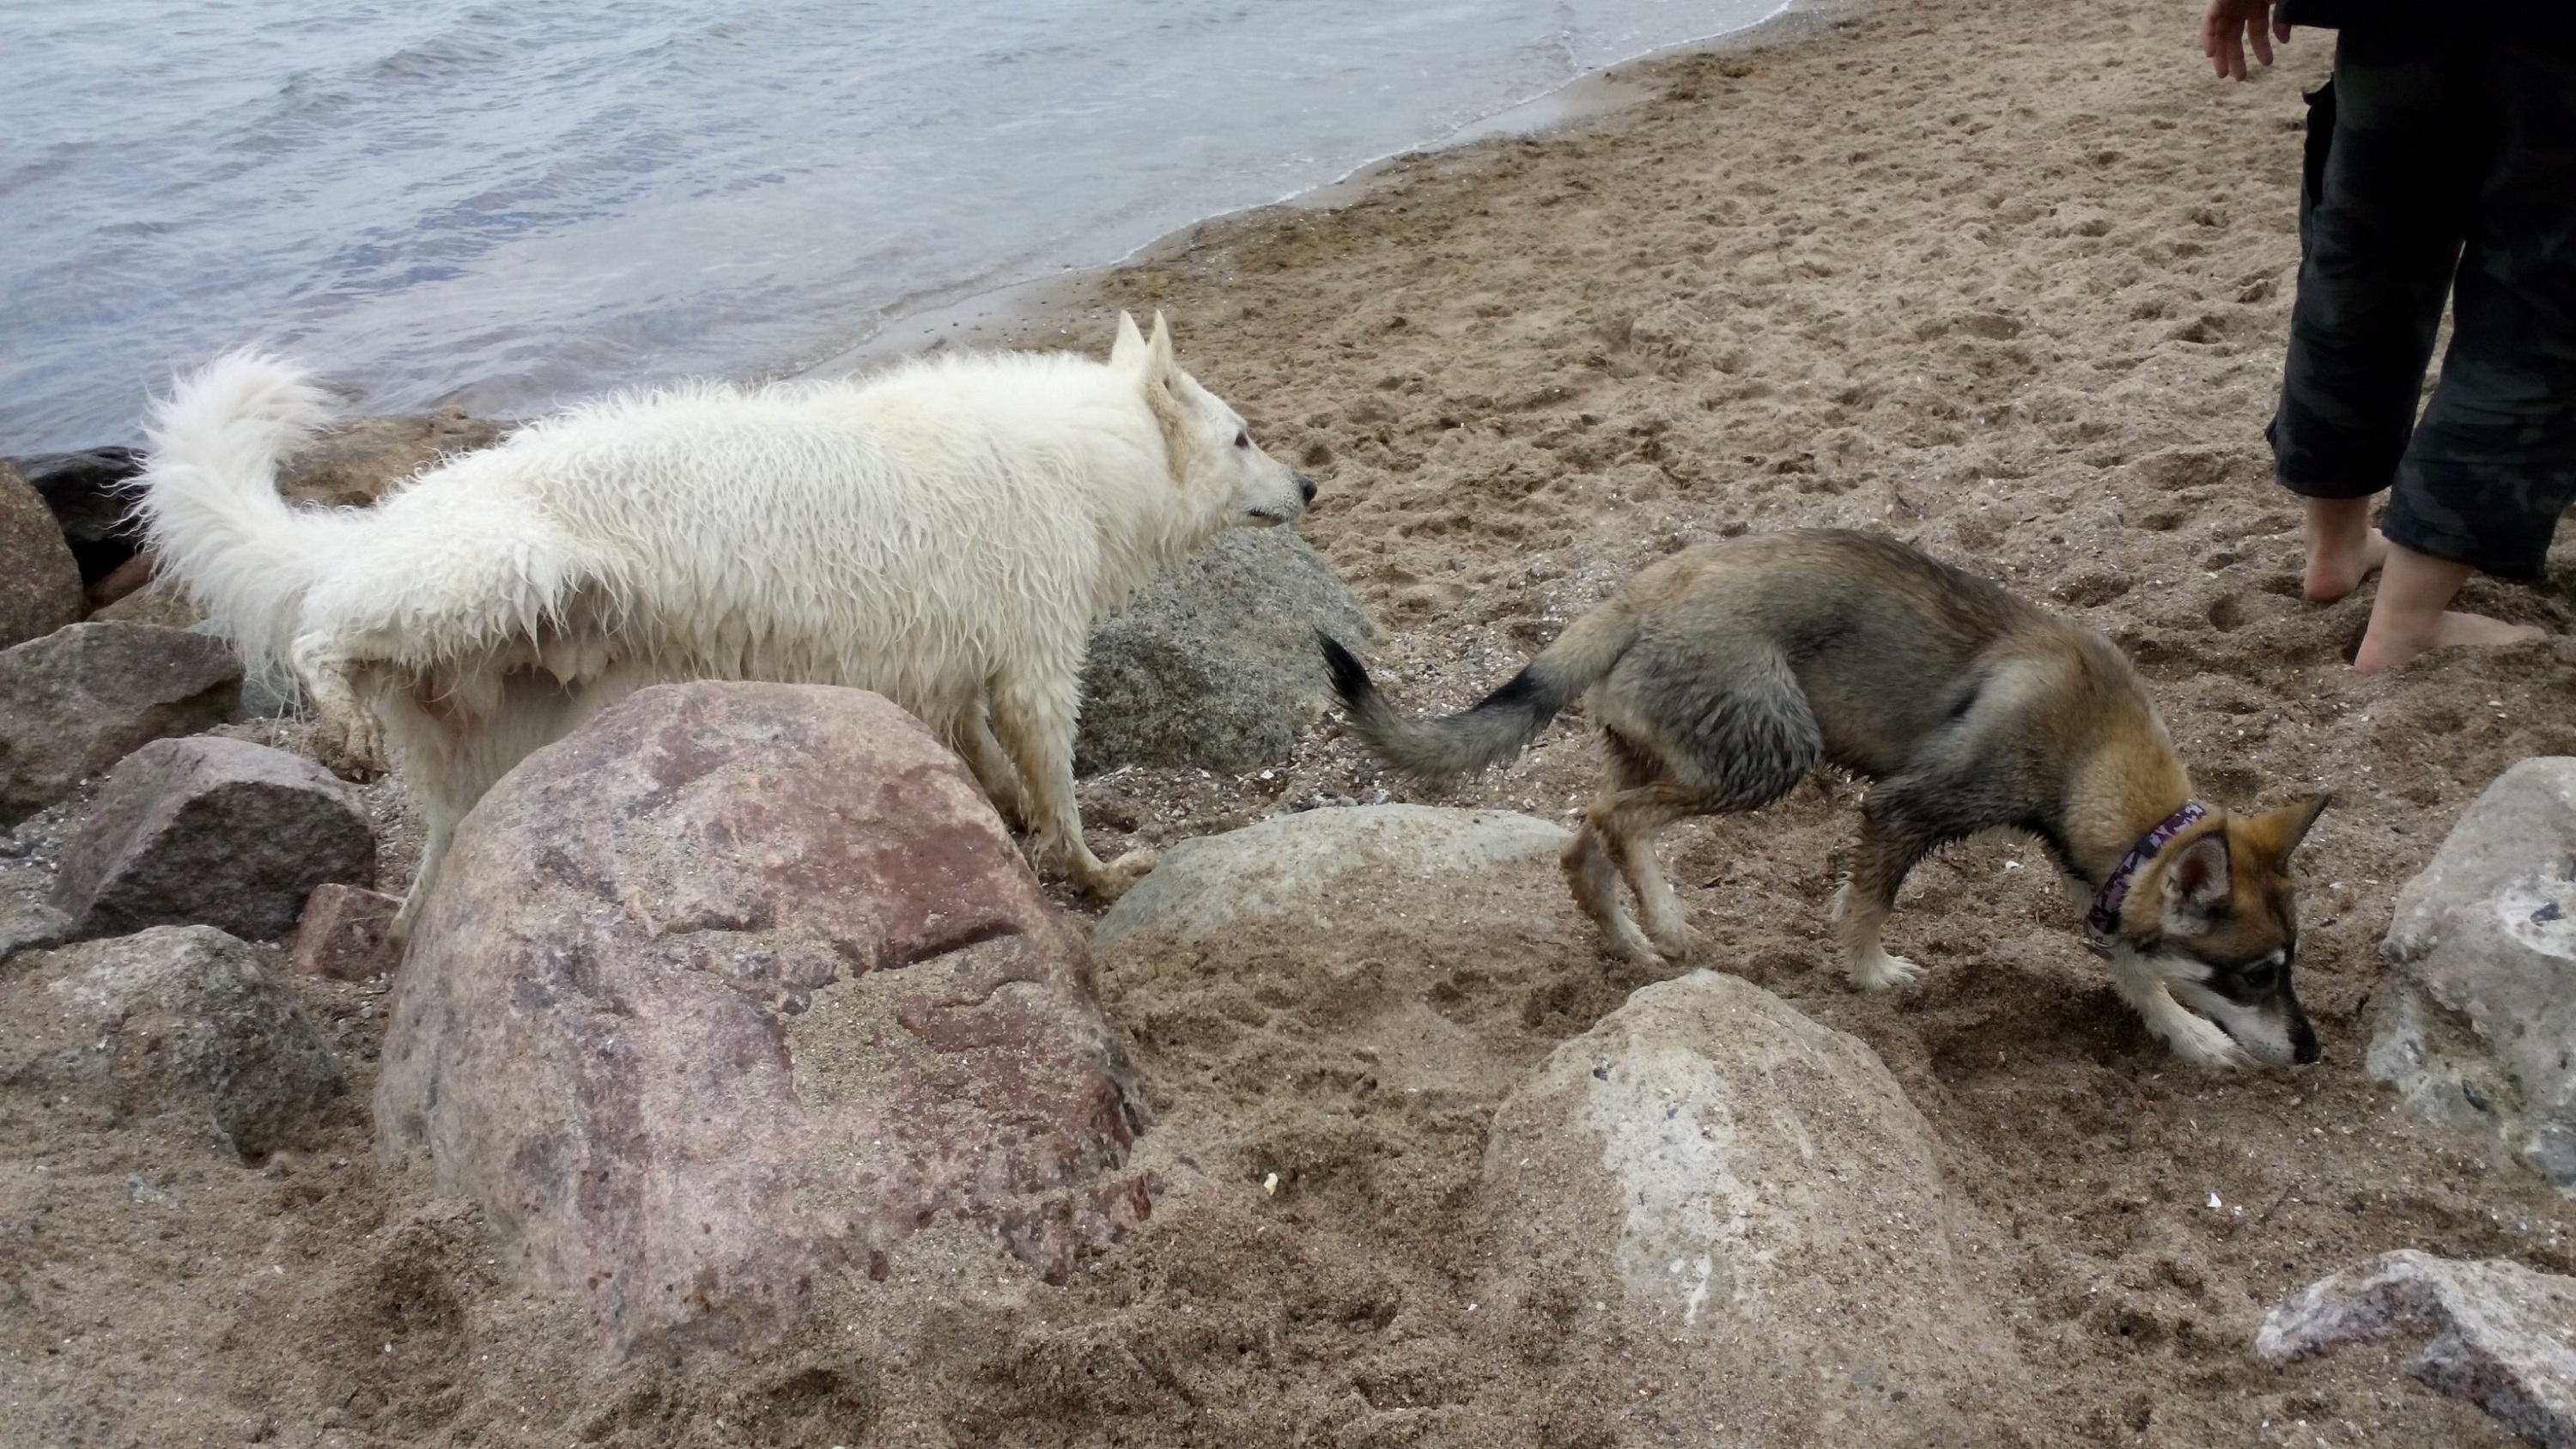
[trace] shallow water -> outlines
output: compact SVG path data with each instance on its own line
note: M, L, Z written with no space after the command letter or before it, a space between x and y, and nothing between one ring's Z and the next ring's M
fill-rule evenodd
M504 415L622 382L787 369L849 347L903 313L987 288L1108 262L1199 218L1283 198L1633 55L1754 24L1780 0L1464 0L1396 6L1362 0L696 0L350 3L346 0L93 0L82 5L0 0L0 45L14 60L0 107L0 453L70 447L130 437L145 394L177 367L247 341L276 345L364 392L363 407L404 411L449 398Z

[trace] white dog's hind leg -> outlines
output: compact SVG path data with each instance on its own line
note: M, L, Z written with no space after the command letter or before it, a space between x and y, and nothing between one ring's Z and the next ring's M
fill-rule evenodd
M520 667L496 678L483 674L443 695L429 695L427 684L389 704L390 730L407 781L423 815L425 837L420 866L395 922L394 940L406 940L442 869L456 826L491 787L537 750L566 736L600 709L636 688L643 680L620 672L579 689L570 689L542 670ZM489 702L467 713L437 706L466 698Z
M1024 793L1031 853L1042 870L1053 870L1103 900L1115 900L1157 863L1154 851L1133 850L1104 865L1083 839L1072 769L1075 718L1070 688L1054 689L1001 679L990 696L992 728L1017 769Z
M996 809L1014 829L1030 829L1029 808L1020 775L991 728L989 699L981 696L962 713L954 735L960 747L959 751Z

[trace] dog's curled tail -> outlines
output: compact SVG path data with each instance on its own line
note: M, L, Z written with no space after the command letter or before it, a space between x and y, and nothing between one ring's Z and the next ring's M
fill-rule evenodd
M1440 783L1514 757L1567 704L1607 674L1637 637L1634 615L1614 604L1585 614L1515 676L1468 711L1418 723L1400 717L1373 684L1361 663L1334 639L1318 634L1338 694L1357 732L1379 758L1405 774L1428 783Z
M158 574L174 581L198 610L232 640L252 675L291 689L290 651L302 597L329 556L328 541L316 536L332 526L320 515L290 508L275 488L278 464L330 417L329 399L302 371L278 359L244 349L225 355L178 383L172 395L156 402L147 426L150 462L130 486Z

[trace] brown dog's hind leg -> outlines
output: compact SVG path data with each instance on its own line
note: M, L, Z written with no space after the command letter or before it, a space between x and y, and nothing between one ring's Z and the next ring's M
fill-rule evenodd
M1605 796L1588 808L1573 840L1560 852L1560 864L1577 903L1602 931L1605 946L1615 955L1633 964L1652 966L1660 960L1653 946L1640 931L1620 899L1618 870L1600 836L1600 819L1612 808L1615 797Z
M1679 785L1657 755L1615 726L1605 726L1601 740L1611 794L1617 796L1602 835L1614 852L1619 869L1636 897L1645 935L1660 955L1677 962L1688 954L1690 935L1686 913L1660 870L1654 847L1656 835L1676 820L1699 811L1698 794Z

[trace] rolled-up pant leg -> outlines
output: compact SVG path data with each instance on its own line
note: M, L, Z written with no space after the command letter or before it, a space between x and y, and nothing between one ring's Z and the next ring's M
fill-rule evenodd
M2453 289L2453 335L2435 391L2396 468L2384 531L2403 546L2508 578L2540 576L2558 518L2576 497L2576 54L2532 45L2498 45L2477 58L2475 88L2484 161Z
M2364 497L2390 486L2410 438L2417 402L2464 237L2479 170L2464 153L2476 140L2467 124L2475 75L2455 45L2409 36L2401 43L2349 30L2339 39L2330 91L2312 110L2311 125L2330 134L2319 166L2314 135L2302 205L2303 250L2280 406L2269 430L2280 478L2291 490L2314 498Z

